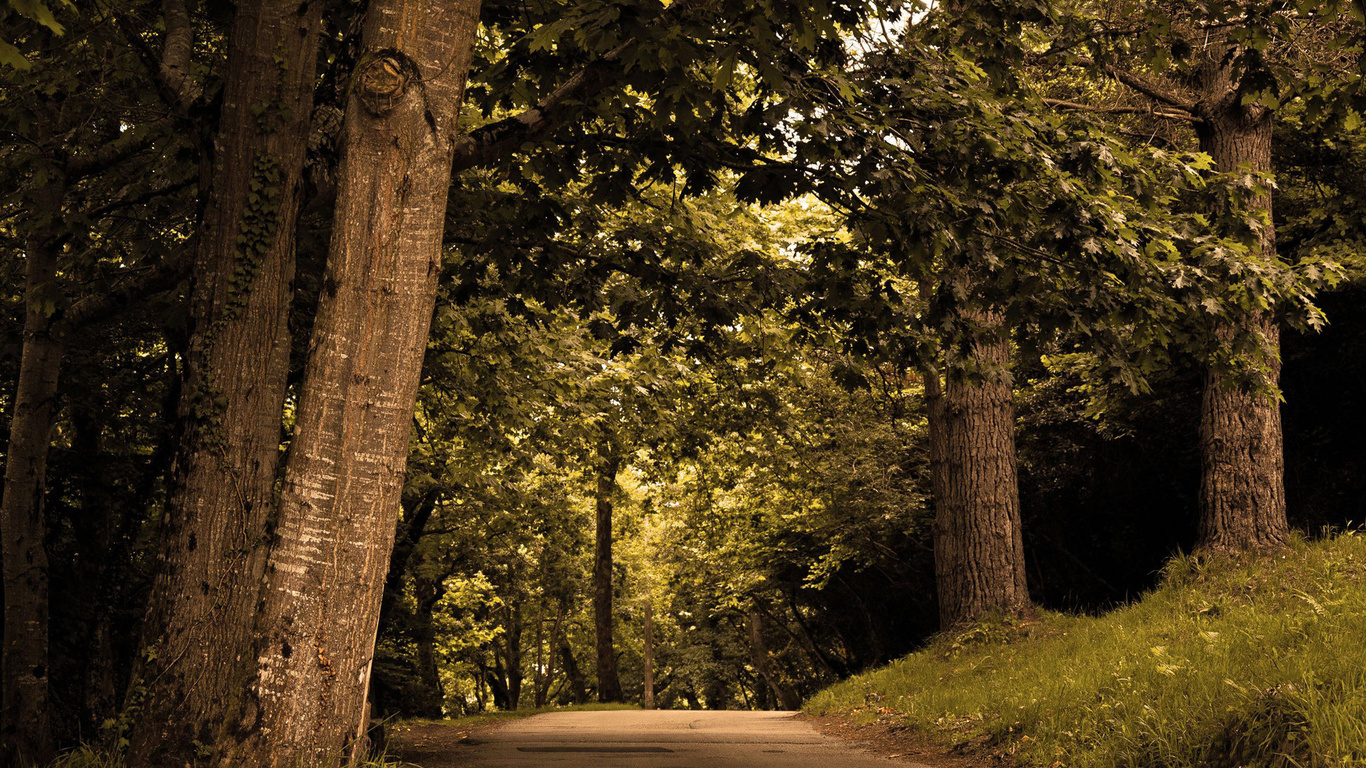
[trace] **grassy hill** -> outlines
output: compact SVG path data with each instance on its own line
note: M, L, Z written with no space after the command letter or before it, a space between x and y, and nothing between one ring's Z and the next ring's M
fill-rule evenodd
M1299 542L1286 552L1251 559L1179 557L1168 565L1162 585L1136 603L1096 618L1045 613L1036 623L986 623L960 634L943 636L923 650L822 692L806 704L809 712L906 725L948 748L1007 756L1022 765L1112 768L1366 765L1366 536L1349 533L1314 543Z

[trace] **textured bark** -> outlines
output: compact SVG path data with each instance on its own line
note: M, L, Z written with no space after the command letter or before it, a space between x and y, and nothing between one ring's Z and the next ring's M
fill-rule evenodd
M131 737L130 765L179 767L194 761L200 746L215 743L226 716L243 693L253 617L259 592L277 472L290 339L287 322L294 265L294 239L322 4L283 0L244 0L237 7L228 50L228 63L208 203L199 232L191 299L192 330L180 416L185 432L177 452L174 487L164 515L162 550L144 629L145 661L129 699L139 715Z
M334 764L347 758L347 743L357 730L364 698L363 683L373 655L383 583L395 534L414 406L436 293L456 123L477 26L478 0L420 3L413 0L376 0L368 5L360 57L346 107L337 203L328 264L300 394L298 417L281 491L276 534L257 623L256 674L227 752L241 764L261 767Z
M602 702L620 702L624 699L619 678L613 638L614 615L613 610L613 495L616 489L616 477L619 467L619 460L608 445L604 443L597 482L595 548L593 581L594 587L594 610L598 682L598 699Z
M1261 339L1270 355L1262 388L1244 376L1230 374L1213 368L1207 372L1203 396L1200 432L1202 467L1198 547L1205 550L1236 551L1270 549L1287 545L1289 538L1284 488L1283 441L1279 401L1267 391L1279 385L1279 328L1269 312L1254 312L1216 329L1216 336L1227 344L1244 335ZM1200 72L1201 99L1195 108L1202 121L1198 129L1201 149L1209 154L1218 170L1271 173L1273 114L1263 106L1242 103L1236 88L1229 45L1215 45ZM1253 213L1264 215L1267 223L1259 242L1263 258L1276 258L1276 237L1272 219L1272 194L1269 188L1249 201Z
M951 373L941 387L939 373L930 369L926 378L932 484L936 510L934 534L935 566L942 628L950 628L993 614L1025 616L1033 612L1026 584L1017 477L1012 389L1008 373L1010 344L998 322L990 322L971 346L970 355L981 376Z
M49 238L39 235L26 244L25 275L25 317L19 377L15 391L0 513L0 548L3 558L4 594L4 629L0 657L3 697L0 701L0 765L46 764L53 756L49 706L49 584L48 563L44 542L46 530L44 507L46 461L56 412L62 347L55 324L53 307L44 305L57 278L57 246ZM61 184L52 184L38 204L54 221L60 206Z

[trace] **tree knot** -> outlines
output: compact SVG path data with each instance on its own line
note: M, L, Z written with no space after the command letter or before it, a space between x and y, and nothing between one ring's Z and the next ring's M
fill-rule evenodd
M373 115L382 116L388 113L407 93L415 85L420 86L420 76L415 62L405 54L395 49L384 49L372 53L358 65L354 82L355 91L362 105Z

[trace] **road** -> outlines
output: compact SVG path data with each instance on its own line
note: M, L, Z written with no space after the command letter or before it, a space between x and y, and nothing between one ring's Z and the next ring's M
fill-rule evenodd
M616 711L551 713L520 720L478 735L439 764L472 768L888 768L913 768L913 764L876 756L816 732L810 723L796 718L793 713L734 711L717 712L624 710Z

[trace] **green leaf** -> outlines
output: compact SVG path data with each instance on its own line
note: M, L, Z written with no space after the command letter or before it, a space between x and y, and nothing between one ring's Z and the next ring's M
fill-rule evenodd
M31 69L32 63L28 61L18 49L7 41L0 39L0 65L13 67L14 69L22 71L27 71Z
M56 19L51 10L43 0L9 0L10 7L23 16L47 28L58 35L64 34L65 29Z

